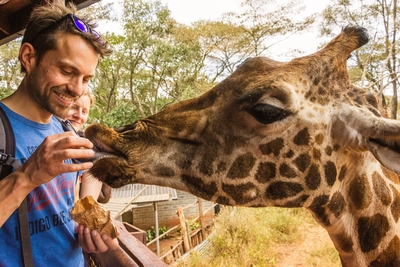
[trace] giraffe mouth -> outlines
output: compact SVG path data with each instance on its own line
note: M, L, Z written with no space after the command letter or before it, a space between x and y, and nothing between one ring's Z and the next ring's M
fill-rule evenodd
M118 158L122 156L118 154L111 150L107 150L100 146L94 145L93 149L94 153L94 156L90 158L79 158L73 159L81 162L94 162L99 159L103 158L118 157Z
M396 143L388 144L383 141L383 140L372 138L370 138L369 141L374 143L382 147L384 147L389 149L395 152L400 154L400 144Z

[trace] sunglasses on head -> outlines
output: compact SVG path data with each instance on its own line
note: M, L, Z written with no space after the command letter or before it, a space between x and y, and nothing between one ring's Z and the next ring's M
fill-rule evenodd
M31 41L25 41L32 44L38 36L48 31L62 22L67 19L71 19L75 28L79 30L79 31L87 34L91 34L98 39L99 42L101 42L101 38L99 34L95 31L87 24L82 20L80 18L73 14L68 14L53 23L52 23L38 32L32 39Z

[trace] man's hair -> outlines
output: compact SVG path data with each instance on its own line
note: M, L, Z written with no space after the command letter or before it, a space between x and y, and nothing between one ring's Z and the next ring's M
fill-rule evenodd
M57 37L63 33L68 33L78 35L91 45L98 55L102 58L112 53L108 43L96 34L86 33L77 29L71 19L61 19L69 14L75 14L77 10L76 6L70 3L66 6L56 0L55 3L49 3L46 5L38 6L33 9L27 24L22 43L29 43L34 47L37 57L39 63L47 51L57 49ZM98 24L92 22L88 17L80 17L78 18L93 30ZM25 68L21 65L21 71L26 72Z

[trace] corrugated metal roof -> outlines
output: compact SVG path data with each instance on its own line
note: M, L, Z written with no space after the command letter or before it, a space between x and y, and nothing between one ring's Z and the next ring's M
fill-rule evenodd
M142 184L130 184L117 189L112 189L112 198L120 198L133 197L137 195L146 185ZM153 198L158 198L155 196L160 195L170 194L170 199L175 200L177 199L177 194L176 190L171 188L153 185L149 185L140 195L141 196L153 196ZM153 201L148 201L151 202Z

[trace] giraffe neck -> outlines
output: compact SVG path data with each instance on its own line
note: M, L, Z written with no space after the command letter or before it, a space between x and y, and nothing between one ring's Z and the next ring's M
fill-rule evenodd
M343 266L351 267L366 266L383 266L387 267L392 266L400 266L397 249L399 248L400 242L399 238L400 232L398 227L400 215L400 193L397 175L390 173L384 168L378 166L378 171L374 171L371 176L368 171L369 168L375 168L374 164L380 164L371 162L368 166L359 166L364 172L349 171L345 179L338 181L333 187L329 198L326 204L308 207L313 216L320 225L325 228L330 236L332 241L340 256L341 260Z

